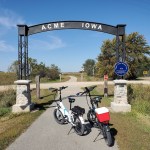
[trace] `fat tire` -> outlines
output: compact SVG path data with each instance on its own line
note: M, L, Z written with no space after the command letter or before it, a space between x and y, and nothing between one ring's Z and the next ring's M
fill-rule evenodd
M108 146L112 146L113 144L113 139L110 131L106 131L104 128L104 132L106 133L102 133L105 135L103 135L106 143Z
M96 121L95 115L93 111L91 110L89 110L87 114L87 118L90 124L93 126ZM93 116L95 119L94 120L90 117Z
M53 113L55 121L59 124L64 124L64 118L62 113L59 109L55 109ZM57 113L59 111L60 116L58 118Z
M77 126L74 126L74 129L77 134L81 136L84 134L85 128L85 124L82 124L80 119L78 118L80 117L75 117L74 122L74 124Z

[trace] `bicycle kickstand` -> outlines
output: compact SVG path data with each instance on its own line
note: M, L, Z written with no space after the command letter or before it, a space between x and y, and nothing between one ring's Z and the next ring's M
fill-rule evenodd
M101 133L100 131L96 137L93 142L95 142L98 137Z
M72 126L67 135L69 135L71 131L74 127L75 126Z

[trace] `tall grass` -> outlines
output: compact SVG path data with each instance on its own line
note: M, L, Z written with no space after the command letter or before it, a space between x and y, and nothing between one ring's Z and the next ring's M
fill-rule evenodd
M15 90L11 89L10 89L6 91L1 92L3 91L0 91L0 116L2 116L10 112L11 111L10 107L15 104L16 98L16 94Z
M140 84L142 85L128 85L128 102L132 105L132 109L139 113L146 114L146 115L150 115L150 86L148 85L144 85Z
M14 81L17 80L17 75L14 73L10 73L0 72L0 85L7 85L14 84Z

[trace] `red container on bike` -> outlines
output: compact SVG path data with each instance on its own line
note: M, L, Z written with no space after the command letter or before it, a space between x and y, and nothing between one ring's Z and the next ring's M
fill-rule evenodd
M95 109L96 115L97 118L99 122L109 122L110 118L109 110L105 107L103 107Z

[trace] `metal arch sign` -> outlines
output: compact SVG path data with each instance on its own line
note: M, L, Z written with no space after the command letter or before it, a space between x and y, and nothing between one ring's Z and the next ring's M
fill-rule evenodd
M120 36L125 34L125 28L123 28L127 25L121 25L113 26L105 24L95 22L79 21L60 21L56 22L51 22L40 24L35 25L27 27L29 26L25 25L18 25L19 30L19 34L22 35L30 35L42 32L50 31L54 30L71 29L75 29L90 30L95 31L108 33L114 35L120 35Z
M126 63L122 62L119 62L115 64L115 73L119 76L124 76L128 71L128 65Z

